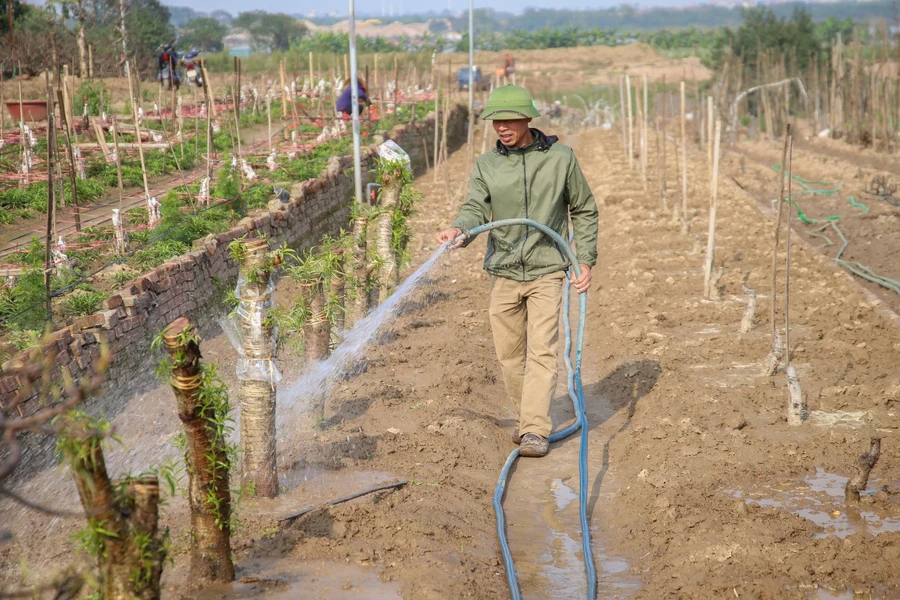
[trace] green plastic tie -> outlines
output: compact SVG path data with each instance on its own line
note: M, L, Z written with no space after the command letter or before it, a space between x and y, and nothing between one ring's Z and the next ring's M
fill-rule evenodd
M854 196L850 196L849 198L851 205L855 207L860 208L865 212L869 212L869 207L861 203L857 202Z

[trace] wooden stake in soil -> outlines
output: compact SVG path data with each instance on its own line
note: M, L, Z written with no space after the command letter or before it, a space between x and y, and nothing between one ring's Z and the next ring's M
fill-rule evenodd
M668 93L666 87L666 80L664 75L662 80L663 88L662 117L662 157L661 161L662 165L661 186L661 207L664 212L668 212L667 187L667 145L666 141L667 131L667 123Z
M713 97L711 96L707 96L707 138L709 141L707 152L708 156L708 164L710 169L712 169L714 160L713 135L714 135L714 124L717 120L715 118L715 111Z
M45 244L45 266L44 275L46 306L46 314L48 321L52 323L52 309L51 286L52 271L51 266L51 249L54 237L55 221L55 205L53 169L54 163L53 156L56 145L55 140L56 134L55 119L52 93L48 92L47 96L48 120L48 143L47 158L48 168L47 221ZM22 137L23 146L28 146L28 141Z
M433 162L434 166L433 179L433 183L437 183L438 173L438 167L440 158L439 137L441 128L440 125L440 118L441 114L440 110L441 102L440 104L441 88L437 88L435 99L434 139L434 147Z
M713 292L712 271L714 261L715 245L716 211L717 213L717 187L719 159L719 149L721 130L721 121L717 120L715 126L715 137L713 147L713 158L711 182L708 235L704 273L704 294L707 299L711 299L719 294Z
M113 114L112 119L111 127L113 135L118 188L119 207L120 215L123 208L124 188L123 181L121 159L118 137L118 122ZM102 131L100 131L100 135L102 135Z
M241 486L253 486L256 496L270 498L277 496L278 486L275 446L276 438L275 424L277 368L275 363L276 351L273 328L267 315L273 304L270 281L273 264L266 239L252 239L243 244L237 293L239 302L237 313L240 319L242 347L242 356L238 366L238 377L241 387Z
M630 76L625 74L626 101L628 133L628 157L629 165L632 170L634 169L633 127L633 121Z
M680 102L681 147L682 175L681 219L685 223L689 220L688 213L688 196L687 191L688 187L687 178L686 149L686 119L685 112L686 108L685 87L685 83L683 80L680 85Z
M649 153L649 137L648 133L649 123L648 86L648 76L644 72L642 81L643 101L643 108L641 120L641 138L642 154L641 158L642 162L643 181L644 191L648 189Z
M627 153L628 153L627 134L628 129L626 111L625 87L624 83L625 79L625 75L619 75L620 116L623 154L627 162L628 158Z
M70 184L71 188L76 232L81 232L81 227L80 212L77 197L76 173L77 169L74 155L74 151L70 134L69 124L67 122L63 128L66 138L67 157L70 167ZM65 119L67 118L64 111L61 111L61 116Z
M777 266L777 256L780 237L780 233L785 195L785 165L787 158L790 141L791 131L790 123L786 128L786 134L784 143L780 173L780 191L777 204L778 207L774 237L771 280L772 283L771 288L772 297L771 301L770 324L773 337L773 342L777 328L776 324ZM788 209L790 212L791 208L789 205Z
M129 90L129 96L132 107L132 114L136 130L136 141L138 145L139 155L141 166L145 197L148 207L149 222L151 227L155 226L156 222L155 217L155 206L150 194L148 182L143 148L143 144L141 136L140 125L138 118L137 103L134 93L131 70L126 67Z
M234 578L234 570L231 554L230 538L231 528L231 501L229 485L229 461L227 447L227 432L222 429L222 424L227 418L229 407L224 387L215 389L218 383L210 378L200 362L199 334L186 317L182 317L172 322L164 331L163 340L170 356L170 382L176 401L178 415L185 433L185 470L188 476L188 492L187 497L191 520L190 553L190 587L198 587L215 582L231 582Z

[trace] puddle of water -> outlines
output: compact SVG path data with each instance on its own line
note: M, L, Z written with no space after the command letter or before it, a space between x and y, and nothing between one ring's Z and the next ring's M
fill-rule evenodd
M565 599L582 600L585 591L583 557L578 520L578 493L561 479L550 479L550 490L556 511L552 518L544 518L550 532L550 541L545 552L539 556L540 572L548 583L547 589L552 590L553 598L561 600ZM592 542L597 569L599 597L625 599L637 593L641 583L629 574L629 564L625 558L607 555L603 537L592 531Z
M399 582L384 582L380 580L376 569L335 562L299 562L293 559L283 558L272 561L242 564L238 566L239 580L233 583L209 586L195 596L196 600L234 600L254 598L262 598L268 600L401 600Z
M805 596L808 600L873 600L876 598L888 598L877 586L874 590L866 590L856 591L849 589L839 590L816 586L814 590L808 592Z
M844 488L848 478L816 468L816 474L805 477L799 484L789 481L762 491L752 491L748 492L734 491L730 492L734 497L743 499L747 503L754 503L764 507L772 507L788 511L804 518L824 528L825 532L816 534L817 539L834 535L842 539L857 532L867 532L873 535L889 532L900 532L900 517L880 514L873 509L867 510L863 504L848 511L844 505ZM879 487L876 482L870 481L869 490L861 495L872 495Z

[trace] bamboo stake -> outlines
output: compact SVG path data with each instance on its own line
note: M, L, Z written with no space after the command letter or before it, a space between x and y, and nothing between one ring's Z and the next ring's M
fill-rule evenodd
M279 61L279 73L281 86L282 106L282 118L285 119L287 118L287 104L288 106L287 96L284 65L284 61ZM287 130L284 131L287 133Z
M116 167L117 173L118 189L119 207L120 215L123 208L124 189L122 171L120 150L118 138L118 124L114 114L112 117L112 128L114 142Z
M663 75L663 91L662 114L662 156L661 197L661 204L663 211L668 212L667 191L667 144L666 142L667 126L668 93L666 87L666 79Z
M641 121L642 143L642 165L644 185L644 191L646 192L648 187L649 155L649 138L648 131L649 127L648 82L648 76L644 72L642 85L643 91L643 115Z
M776 322L776 300L777 290L776 286L777 268L777 255L779 243L784 202L785 188L785 163L787 159L788 150L790 142L791 130L790 123L786 128L786 133L783 150L780 174L780 192L777 204L778 206L773 251L771 280L772 282L772 295L770 317L770 321L771 331L774 339L777 331ZM788 210L792 210L789 205Z
M65 123L64 131L66 139L67 156L70 167L70 184L72 192L72 197L74 212L75 226L76 232L81 232L81 225L80 214L77 197L76 172L76 166L73 147L69 127L69 122ZM58 89L58 96L63 99L63 96ZM61 115L66 118L64 111L61 111Z
M626 73L625 78L626 95L627 111L628 135L628 159L630 168L634 171L633 140L633 125L631 91L630 77Z
M712 272L715 250L715 234L716 224L718 179L719 163L719 149L721 130L721 121L717 120L715 126L715 136L713 146L713 156L709 215L709 220L708 235L704 275L704 294L707 299L711 299L718 294L713 292Z
M145 198L148 204L148 216L152 227L155 224L153 214L154 207L151 204L151 199L148 182L142 141L141 136L136 100L134 94L131 70L129 68L127 77L132 108L132 115L136 129L136 140L138 144L139 156L141 165L143 182L145 194Z
M621 131L623 154L627 162L628 158L627 153L628 152L627 137L627 130L624 81L626 76L620 74L619 79L620 113Z
M791 223L793 212L791 208L792 203L792 136L790 133L790 125L788 125L788 131L787 142L788 146L787 161L787 184L788 188L787 201L788 208L787 215L786 244L785 269L785 297L784 301L785 321L785 359L787 367L791 367L790 320L789 304L790 298L790 275L791 253L791 232L792 228Z
M269 151L271 154L272 148L272 131L271 108L271 97L267 92L266 99L267 116L268 130L268 139L267 137Z
M792 213L791 207L792 189L792 137L790 133L790 124L788 124L788 154L787 158L788 164L787 178L788 182L788 211L786 241L785 276L785 351L787 386L789 391L788 422L791 426L801 425L806 415L806 405L795 366L791 366L790 323L789 303L790 299L790 276Z
M440 128L440 106L441 86L439 86L436 92L435 103L434 136L434 155L433 162L434 166L433 179L433 183L437 183L439 162L440 158L439 140Z
M707 98L707 138L709 141L707 152L708 158L708 164L709 168L712 168L714 158L713 157L714 150L713 146L713 142L715 115L715 111L713 98L710 94Z
M685 84L683 80L680 85L681 111L681 148L682 170L682 198L681 217L684 223L688 221L688 196L687 192L688 188L687 177L686 150L686 124L685 111L686 107L685 88Z
M452 208L452 204L453 200L450 189L451 185L450 180L449 157L448 152L448 130L449 116L451 109L451 105L449 101L449 92L445 98L445 108L443 118L442 149L444 172L445 195L448 203L448 207Z
M51 248L55 234L55 199L54 195L53 158L55 143L55 120L53 98L48 86L47 100L48 116L48 141L47 160L48 166L47 219L45 246L45 263L44 276L46 307L46 316L49 323L53 321L52 309L51 286L52 273L51 266ZM27 145L28 141L23 139L23 144ZM23 121L25 116L20 112Z

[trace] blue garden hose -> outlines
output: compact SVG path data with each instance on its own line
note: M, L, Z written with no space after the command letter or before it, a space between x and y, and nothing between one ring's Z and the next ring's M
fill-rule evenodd
M584 562L586 571L588 600L594 600L596 596L597 577L593 560L590 535L590 526L587 515L588 470L587 465L588 443L588 431L581 375L582 349L586 315L586 293L579 294L579 320L577 332L574 369L571 360L572 337L569 316L569 285L567 281L564 297L565 362L567 369L568 394L573 403L576 415L576 421L564 429L549 435L548 442L558 442L581 430L579 453L579 504ZM506 534L506 522L502 503L510 470L521 452L517 447L509 456L500 473L493 499L497 522L497 530L512 600L522 600L515 567ZM533 227L550 237L556 244L563 255L567 257L576 276L580 278L581 270L577 258L569 244L556 232L545 225L529 219L517 218L490 222L463 233L460 237L467 242L479 234L493 229L517 225Z

